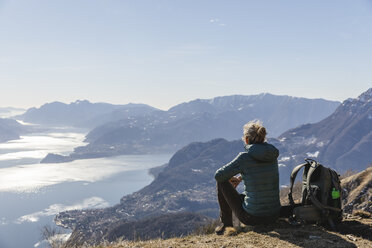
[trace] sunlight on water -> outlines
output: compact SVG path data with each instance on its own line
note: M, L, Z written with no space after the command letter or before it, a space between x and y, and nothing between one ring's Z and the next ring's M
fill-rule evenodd
M55 204L51 205L45 209L44 210L29 214L19 217L16 221L17 224L20 224L24 222L35 222L39 221L40 217L47 216L54 216L58 214L59 212L71 210L81 209L92 208L101 208L108 207L109 203L99 197L90 197L92 198L85 199L82 201L68 206L61 204Z
M40 225L53 225L53 217L59 212L73 209L102 208L117 203L122 196L133 192L149 184L153 178L148 174L148 169L168 162L172 154L158 155L126 155L114 157L80 160L64 163L41 164L38 162L49 153L67 155L76 147L85 145L84 141L87 130L64 127L49 127L43 132L22 136L21 139L0 143L0 247L18 248L23 247L46 247L46 241L40 241ZM17 239L22 231L23 239ZM66 236L70 234L62 234Z
M17 119L16 121L23 125L28 126L37 126L38 124L31 123L25 122L21 120L19 120Z
M12 160L16 159L29 158L39 158L41 159L45 157L48 153L48 151L36 150L38 151L26 151L10 153L2 154L0 156L0 161ZM50 151L52 151L51 149Z
M37 135L21 136L21 139L9 141L5 143L0 143L0 161L5 160L28 158L41 158L45 157L49 153L56 153L60 154L65 155L69 154L73 149L75 147L86 145L84 142L85 135L81 133L51 133L47 135ZM10 152L12 151L18 151L16 152Z
M83 142L85 135L80 133L51 133L47 135L49 136L43 135L37 135L21 136L22 139L9 141L5 143L0 143L0 149L30 149L34 150L39 149L49 149L52 145L54 150L65 147L69 149L69 150L77 144L84 144Z
M136 156L120 156L112 158L91 159L79 160L68 163L38 164L21 165L0 169L0 192L29 193L37 193L41 188L65 182L76 182L80 181L85 182L93 182L105 179L106 178L117 173L125 171L145 169L150 165L154 166L154 161L145 162L140 165L128 162L128 158L132 158L133 162L136 160ZM126 157L122 161L120 157Z

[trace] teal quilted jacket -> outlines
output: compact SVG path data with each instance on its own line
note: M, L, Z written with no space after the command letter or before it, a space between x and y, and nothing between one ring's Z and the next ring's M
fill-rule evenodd
M219 182L227 181L232 177L240 173L244 183L244 197L243 207L249 214L262 217L267 216L275 216L279 214L280 207L279 190L279 176L277 159L279 155L278 149L272 145L265 142L260 144L253 144L245 146L246 152L239 153L239 154L234 160L217 170L215 174L215 179Z

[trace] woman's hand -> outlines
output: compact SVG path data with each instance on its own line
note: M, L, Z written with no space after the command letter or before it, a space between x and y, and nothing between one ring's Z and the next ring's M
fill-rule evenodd
M232 185L235 189L236 188L242 180L242 177L241 176L237 177L233 176L235 177L232 177L229 181Z

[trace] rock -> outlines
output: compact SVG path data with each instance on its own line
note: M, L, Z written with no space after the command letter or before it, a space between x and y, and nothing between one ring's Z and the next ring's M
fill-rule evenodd
M353 237L355 236L350 235L346 235L347 238L352 241L357 241L357 238Z

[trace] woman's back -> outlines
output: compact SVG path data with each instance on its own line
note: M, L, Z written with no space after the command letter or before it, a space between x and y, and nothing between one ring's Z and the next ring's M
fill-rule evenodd
M270 216L279 214L280 207L279 190L279 176L277 158L279 154L278 150L273 146L267 143L260 144L253 144L246 147L247 151L240 155L243 156L242 165L242 171L241 173L244 184L244 190L243 194L245 195L243 206L247 212L255 216Z

